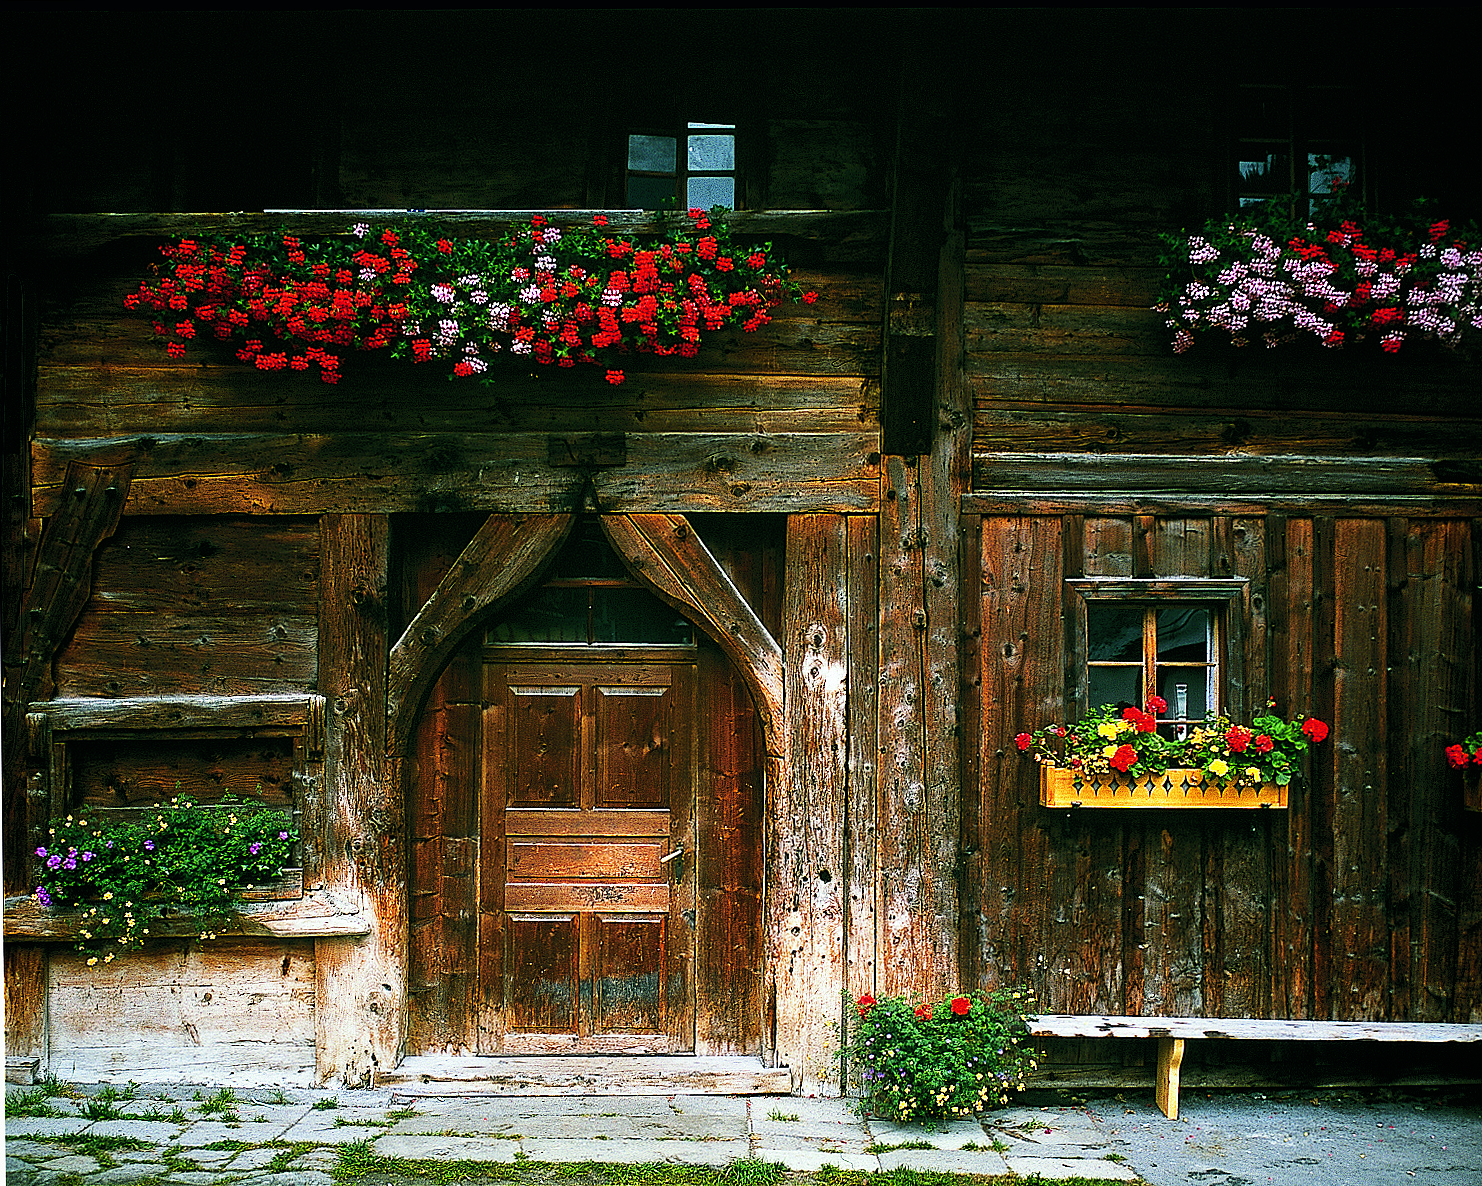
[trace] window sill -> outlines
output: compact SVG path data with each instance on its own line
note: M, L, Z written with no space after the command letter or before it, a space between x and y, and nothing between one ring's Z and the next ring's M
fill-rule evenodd
M212 932L219 937L244 936L286 939L364 936L371 932L370 921L343 898L322 890L291 901L242 902L240 908ZM41 906L30 896L15 896L4 900L4 937L7 942L75 942L79 936L81 914L69 911L55 912ZM151 938L196 938L201 929L192 918L162 919L151 928Z

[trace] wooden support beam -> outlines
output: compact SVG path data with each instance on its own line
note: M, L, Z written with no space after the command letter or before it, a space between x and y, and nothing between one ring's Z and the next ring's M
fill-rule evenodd
M395 1067L406 1033L406 954L408 938L405 837L399 764L386 759L387 604L388 521L377 515L325 515L321 521L321 602L319 620L319 687L327 701L323 803L306 816L306 834L312 820L321 839L323 888L356 901L371 930L362 938L322 938L315 942L316 981L315 1034L318 1082L338 1081L352 1087L373 1085L378 1069Z
M787 534L783 636L786 655L788 759L780 784L769 788L767 930L771 953L770 970L775 1002L777 1058L791 1067L795 1089L807 1093L839 1091L832 1073L845 983L844 895L848 874L844 845L848 769L846 517L829 515L790 516Z
M1180 1038L1159 1038L1158 1043L1157 1070L1155 1085L1155 1099L1158 1106L1169 1119L1177 1120L1179 1112L1179 1090L1180 1070L1185 1048L1185 1040Z
M753 694L767 751L775 756L786 752L780 733L786 726L783 708L785 696L783 655L780 646L682 515L636 514L602 516L601 522L608 539L633 572L669 604L698 619L703 628L736 665Z
M390 755L401 756L412 735L417 716L428 693L454 651L494 606L518 596L536 579L546 561L563 543L575 518L570 514L531 515L490 515L391 649L387 679L387 744Z

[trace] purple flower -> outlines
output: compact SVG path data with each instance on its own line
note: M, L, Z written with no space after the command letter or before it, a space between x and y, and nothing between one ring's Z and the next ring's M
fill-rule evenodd
M81 858L84 862L88 862L95 858L95 854L90 851L85 851L81 854Z
M46 863L48 868L55 870L61 865L62 859L60 855L54 854L48 858Z
M278 840L288 840L288 833L285 831L281 831L278 835Z
M249 853L254 856L258 855L261 847L261 842L254 842L249 847Z
M155 845L152 840L146 840L143 847L148 851L154 851Z
M47 849L43 846L37 848L34 853L38 857L47 857Z
M38 885L35 890L35 896L42 907L50 907L52 903L52 899L44 886Z

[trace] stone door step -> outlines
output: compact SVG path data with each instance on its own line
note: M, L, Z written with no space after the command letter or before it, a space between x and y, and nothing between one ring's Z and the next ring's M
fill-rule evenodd
M408 1057L394 1070L376 1075L375 1086L392 1088L397 1095L437 1096L442 1095L543 1096L576 1095L789 1095L793 1089L788 1068L766 1068L758 1058L730 1056L696 1057L654 1056L470 1057L431 1055Z

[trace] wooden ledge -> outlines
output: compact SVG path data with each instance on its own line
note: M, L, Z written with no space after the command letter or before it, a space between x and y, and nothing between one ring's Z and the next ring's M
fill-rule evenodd
M292 901L245 902L220 926L212 930L217 936L250 936L284 938L360 937L371 933L370 921L347 898L325 891L316 891ZM76 911L54 912L40 906L31 896L4 899L4 938L11 942L75 942L79 936L81 917ZM195 938L201 931L195 920L180 918L161 919L151 927L151 938Z

